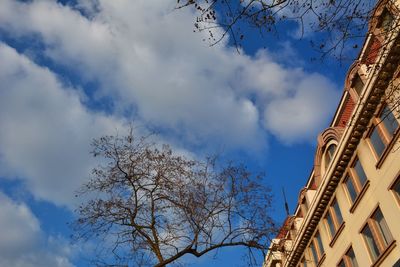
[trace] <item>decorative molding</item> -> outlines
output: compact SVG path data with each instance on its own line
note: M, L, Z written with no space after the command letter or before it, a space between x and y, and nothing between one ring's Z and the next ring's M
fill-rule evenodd
M307 214L303 225L297 239L295 241L294 248L284 266L295 267L300 260L302 255L318 225L324 212L338 185L346 168L348 167L351 156L355 151L362 137L373 114L381 100L383 94L388 86L390 81L394 74L394 69L389 66L397 65L400 60L400 41L397 36L393 43L388 46L387 52L382 54L378 64L382 68L376 68L377 73L371 77L375 80L368 86L369 90L368 95L364 94L365 104L361 106L357 107L357 113L353 119L354 124L349 126L349 132L346 131L343 148L336 152L341 154L335 160L335 167L330 173L327 181L323 181L323 188L321 188L315 198L309 211L312 214Z

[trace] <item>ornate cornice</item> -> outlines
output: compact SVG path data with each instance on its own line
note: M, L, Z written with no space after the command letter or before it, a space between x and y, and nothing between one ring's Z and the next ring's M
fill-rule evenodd
M349 132L345 132L342 142L344 145L338 150L336 158L332 163L334 167L329 173L330 174L322 184L315 197L316 201L305 218L298 237L295 241L294 247L287 260L284 266L295 267L298 263L303 253L315 231L327 206L339 183L345 170L348 166L351 158L355 151L376 109L379 104L384 93L389 84L400 61L400 42L398 36L391 45L387 47L387 52L384 52L376 66L376 73L371 79L375 79L368 85L369 89L363 99L364 103L358 107L353 119L354 123L349 126Z

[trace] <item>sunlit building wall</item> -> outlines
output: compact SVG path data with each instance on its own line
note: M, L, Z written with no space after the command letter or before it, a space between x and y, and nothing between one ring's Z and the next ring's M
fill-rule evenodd
M272 242L264 263L264 267L308 267L324 266L331 267L400 266L400 119L400 70L399 65L400 59L399 14L400 1L379 1L369 25L369 32L358 58L353 64L347 74L342 97L330 126L319 135L313 168L305 186L299 193L299 200L294 214L286 219L278 235Z

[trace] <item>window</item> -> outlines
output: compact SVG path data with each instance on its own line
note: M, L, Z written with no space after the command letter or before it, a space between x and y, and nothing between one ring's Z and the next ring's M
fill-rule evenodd
M391 189L392 189L392 190L395 194L397 199L400 201L400 176L399 176L396 181L393 185Z
M338 202L335 199L330 206L327 213L325 218L326 220L328 231L332 239L341 226L343 222L343 220Z
M371 257L372 261L376 261L379 256L383 253L393 240L393 238L391 234L387 224L379 207L378 207L371 217L367 221L365 226L361 232L368 248L369 253Z
M354 203L355 200L357 196L357 193L352 180L348 175L345 180L345 184L349 195L352 203Z
M335 144L331 144L331 146L330 144L326 150L325 155L325 168L327 168L332 159L336 149L336 145Z
M316 250L315 245L314 243L311 243L311 246L310 246L313 258L315 265L317 265L319 261L319 257Z
M380 121L383 122L386 131L389 137L393 137L394 134L399 126L399 123L395 117L391 109L386 105L381 113L380 117Z
M347 191L352 203L354 203L356 199L362 190L368 180L364 170L359 160L356 158L346 177L344 181Z
M386 147L386 145L384 139L379 131L379 127L375 126L371 133L370 137L370 141L378 157L380 157Z
M320 257L321 258L324 253L324 248L322 242L321 236L320 236L318 232L315 237L315 238L317 241L318 248L318 252Z
M321 237L318 231L315 235L310 247L315 265L318 265L319 261L323 258L324 254L324 249L321 238Z
M341 261L339 262L338 267L358 267L358 264L353 250L351 246L349 249L343 257Z
M346 262L350 263L349 264L348 266L354 267L358 267L358 265L354 252L352 248L350 248L347 252L345 256Z
M367 180L367 177L363 168L359 160L358 159L354 162L353 169L353 176L356 176L358 179L358 183L359 181L360 185L364 185Z
M299 267L307 267L307 264L305 258L303 257L300 263Z
M396 132L399 127L399 123L392 112L392 110L386 105L382 110L377 118L373 119L373 126L372 130L369 135L369 139L374 151L375 151L377 157L380 158Z

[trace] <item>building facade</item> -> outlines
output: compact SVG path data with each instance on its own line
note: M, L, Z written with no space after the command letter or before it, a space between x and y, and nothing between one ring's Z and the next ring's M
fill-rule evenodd
M305 186L300 192L297 206L293 216L287 217L277 237L273 239L263 267L315 267L319 266L336 267L363 267L367 266L400 267L400 97L400 37L399 33L400 23L399 15L400 1L379 1L369 24L369 33L358 58L353 64L347 74L342 97L330 126L319 135L313 168Z

